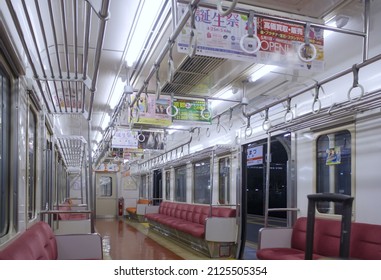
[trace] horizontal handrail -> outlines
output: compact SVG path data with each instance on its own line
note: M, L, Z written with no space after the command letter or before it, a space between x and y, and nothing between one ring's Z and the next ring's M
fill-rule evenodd
M87 214L88 219L92 220L91 219L91 216L93 211L89 210L44 210L40 211L40 219L43 220L44 215L50 215L67 214ZM58 223L58 218L57 221Z
M267 213L270 212L295 212L293 211L297 212L301 210L299 208L295 208L287 207L289 208L285 207L287 208L271 208L267 209ZM264 225L264 227L268 228L266 227L268 227L268 223L267 218Z
M208 206L217 207L234 207L232 206L237 207L237 204L212 204Z
M269 211L268 212L284 211L298 211L301 209L297 208L271 208L267 210Z
M91 214L92 212L92 210L43 210L39 212L41 213L39 214L43 215L48 214L48 215L53 214L70 213L79 214Z

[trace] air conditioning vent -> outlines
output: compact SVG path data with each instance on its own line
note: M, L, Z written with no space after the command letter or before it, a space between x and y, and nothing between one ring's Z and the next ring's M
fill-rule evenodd
M187 94L207 76L221 65L226 59L206 56L197 55L192 58L187 56L175 72L173 80L171 83L166 82L162 89L162 93L175 93L178 95L184 94L183 95Z

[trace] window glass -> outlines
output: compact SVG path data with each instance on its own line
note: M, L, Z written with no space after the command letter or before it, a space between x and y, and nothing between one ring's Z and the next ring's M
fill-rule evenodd
M100 196L103 197L111 197L112 195L112 177L108 176L101 176L100 179Z
M139 190L139 196L142 198L147 198L147 177L148 176L144 175L142 176L141 177L141 182Z
M209 159L207 160L201 161L194 164L194 202L197 203L206 204L210 204L211 200L211 195L210 172L210 161Z
M175 201L184 202L186 202L186 166L182 166L175 169Z
M66 186L66 174L65 170L61 156L57 153L56 172L56 189L55 196L56 196L55 200L55 204L60 203L61 203L65 200Z
M37 118L36 114L33 109L29 106L28 121L29 121L28 126L28 167L27 165L28 171L28 218L33 219L36 214L36 151L37 143L36 139L37 135Z
M10 214L9 208L10 206L10 195L9 172L9 143L8 139L10 132L9 134L10 113L9 115L10 101L10 80L0 66L0 133L0 237L8 233Z
M152 183L151 180L150 174L149 174L145 177L147 177L146 182L146 187L145 192L146 190L146 196L144 197L148 198L152 198L153 197L152 192L152 185L149 185Z
M166 171L165 174L166 174L165 181L166 182L165 185L165 196L166 200L170 200L170 175L171 175L170 171Z
M52 138L51 134L47 134L48 140L46 141L45 156L44 160L43 177L44 182L43 183L41 203L42 210L50 206L51 202L51 194L50 194L52 187L52 179L53 171L52 164L53 166L52 159L53 152L52 149L52 143L50 140Z
M350 195L352 194L351 169L352 154L351 147L351 133L347 130L321 135L317 140L317 182L316 193L336 193ZM341 205L328 202L319 202L317 205L317 209L320 213L335 214L341 214Z
M218 197L220 205L221 204L229 204L230 198L230 159L228 158L223 158L219 160L219 193Z

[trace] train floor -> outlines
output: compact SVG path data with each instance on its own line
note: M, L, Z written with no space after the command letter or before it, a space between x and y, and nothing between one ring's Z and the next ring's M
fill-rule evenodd
M95 230L103 237L108 235L110 242L110 250L104 251L104 259L119 260L203 260L208 259L206 256L185 247L181 244L168 239L150 230L147 223L139 223L135 221L124 218L119 218L115 219L97 219L95 222ZM258 235L258 231L263 225L263 217L250 215L248 219L247 228L247 240L245 244L244 259L251 260L256 259L256 252Z

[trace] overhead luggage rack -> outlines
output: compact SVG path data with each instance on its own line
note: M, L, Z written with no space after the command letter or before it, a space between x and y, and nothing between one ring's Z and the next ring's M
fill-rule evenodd
M67 1L35 1L27 6L26 1L22 0L20 5L10 0L6 2L32 70L33 76L49 113L62 114L82 114L87 112L87 119L91 118L94 95L96 90L102 46L109 12L109 0L102 1L100 12L96 12L90 1L81 0ZM74 34L69 38L67 34Z
M220 156L231 153L235 149L231 146L227 145L216 145L202 150L197 152L191 153L189 146L191 140L189 142L181 145L173 149L169 150L158 156L154 157L139 164L139 172L146 172L155 168L166 166L178 166L183 165L190 161L196 161L201 160L214 155Z
M62 136L57 138L58 145L62 155L63 155L63 159L70 172L71 171L80 171L83 166L85 162L86 147L87 143L83 137L79 136Z

